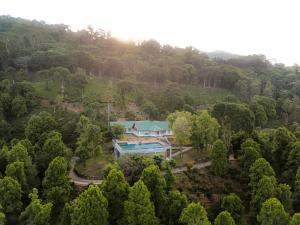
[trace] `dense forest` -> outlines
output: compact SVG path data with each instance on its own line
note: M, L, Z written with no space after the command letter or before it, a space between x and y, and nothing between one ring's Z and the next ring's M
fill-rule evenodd
M90 27L74 32L65 24L50 25L43 22L27 20L0 15L0 221L0 225L22 224L31 225L104 225L108 224L129 225L247 225L300 225L300 115L300 69L298 65L287 67L282 64L271 64L264 55L241 56L226 54L207 54L192 47L180 48L161 44L153 39L138 43L120 41L104 30ZM108 120L125 119L130 120L168 120L174 133L174 146L192 146L199 155L209 153L210 167L202 170L192 169L192 165L187 163L188 170L178 175L172 173L176 163L157 156L151 157L136 155L120 158L107 165L103 171L101 185L92 184L85 188L76 186L69 178L70 159L76 155L83 166L90 159L104 153L112 155L111 138L121 134L122 130L108 127Z

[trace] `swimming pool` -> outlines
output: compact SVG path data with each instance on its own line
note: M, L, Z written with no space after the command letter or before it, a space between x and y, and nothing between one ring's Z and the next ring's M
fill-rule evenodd
M121 148L125 151L138 150L156 149L160 149L165 147L160 143L158 142L153 142L151 143L133 143L135 144L127 143L118 143Z

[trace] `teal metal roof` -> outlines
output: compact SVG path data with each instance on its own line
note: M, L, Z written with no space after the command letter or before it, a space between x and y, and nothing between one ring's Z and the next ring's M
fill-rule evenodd
M136 130L147 131L157 131L166 130L170 130L168 121L118 121L114 122L110 122L110 124L111 126L118 125L124 126L126 128L131 128L134 126L138 129Z

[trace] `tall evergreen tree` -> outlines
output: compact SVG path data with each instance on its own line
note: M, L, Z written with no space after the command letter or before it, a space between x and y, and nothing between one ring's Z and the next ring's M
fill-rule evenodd
M214 221L214 225L234 225L236 224L230 213L227 211L223 211L219 213L217 217L216 217Z
M154 165L150 165L150 166L144 169L142 176L142 180L147 187L151 195L151 199L154 204L156 212L156 215L160 217L161 219L164 214L164 207L166 203L166 183L164 178L161 174L159 169L158 166Z
M262 225L287 225L288 223L288 215L285 211L283 206L278 199L274 198L270 198L263 203L260 211L257 217L257 221Z
M221 140L216 140L213 146L212 153L211 159L212 157L212 162L211 166L213 173L219 176L221 176L227 173L228 167L228 155L227 150L224 144Z
M51 161L48 168L45 173L45 176L43 180L42 184L44 191L44 198L48 201L52 202L54 204L55 210L59 210L63 207L64 203L68 201L70 197L71 191L72 189L69 181L68 172L68 166L66 161L65 158L61 157L57 157Z
M240 224L244 224L244 207L240 198L234 193L230 193L230 194L225 196L222 201L221 208L224 210L228 211L231 215L236 223L237 224L242 225Z
M124 224L129 225L157 225L160 223L155 215L155 211L154 206L150 199L150 193L147 188L144 184L142 180L140 180L134 184L130 189L129 195L127 201L125 201L124 208L124 221L123 219Z
M207 213L204 207L199 203L190 203L182 212L180 216L180 220L179 221L185 224L190 225L209 225L211 224L207 217Z
M168 195L168 201L167 199L168 204L166 205L167 209L166 222L167 225L179 225L180 223L179 221L180 215L183 209L187 207L188 203L187 196L186 198L185 194L178 192L180 191L174 190L176 191L170 191Z
M71 225L100 225L98 224L104 225L108 225L108 219L109 215L107 210L108 204L106 199L103 195L100 189L97 185L90 185L87 190L81 193L74 201L72 206L71 221Z
M1 204L3 208L3 212L6 214L9 213L13 214L18 213L21 211L22 207L21 197L22 193L21 186L16 180L10 177L5 177L2 179L0 179L0 206Z
M7 165L5 173L7 177L8 176L9 176L13 178L18 181L21 186L23 191L27 192L28 191L28 187L27 180L24 169L24 163L19 161L16 161Z
M32 193L28 195L31 200L30 204L26 207L25 211L21 213L20 219L27 225L49 225L50 218L52 206L52 203L42 204L41 200L38 197L38 189L34 188Z
M126 199L127 201L129 190L129 185L125 179L123 174L122 171L112 168L103 183L102 186L103 195L105 196L108 202L109 221L111 225L116 224L117 224L123 216L124 208L124 203Z

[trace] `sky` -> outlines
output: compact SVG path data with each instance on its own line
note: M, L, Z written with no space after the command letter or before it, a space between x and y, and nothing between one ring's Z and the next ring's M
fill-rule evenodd
M34 20L40 20L50 23L61 23L69 25L73 30L82 29L90 25L95 28L100 28L111 32L113 36L125 40L140 41L150 39L155 39L161 43L181 47L192 46L202 51L222 50L241 55L262 54L274 62L283 63L287 65L300 64L300 0L294 0L0 0L0 15L9 15Z

